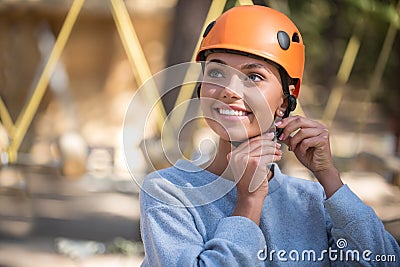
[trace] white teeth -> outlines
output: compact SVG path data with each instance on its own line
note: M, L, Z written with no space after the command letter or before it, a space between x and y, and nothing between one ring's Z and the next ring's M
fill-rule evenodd
M218 111L221 115L236 116L246 116L247 114L246 112L242 111L235 110L229 109L218 109Z

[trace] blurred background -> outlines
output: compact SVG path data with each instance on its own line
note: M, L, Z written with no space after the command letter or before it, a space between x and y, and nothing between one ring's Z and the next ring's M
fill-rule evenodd
M132 179L124 160L122 138L124 116L131 98L146 79L169 66L190 61L203 28L205 20L237 4L247 4L252 1L193 0L0 0L0 266L139 266L143 256L143 247L140 239L138 198L139 188ZM256 0L255 4L271 6L289 15L301 30L306 47L306 70L297 113L326 123L331 131L334 158L345 182L369 205L373 207L388 231L400 241L400 33L400 1L396 0L306 0ZM287 151L280 165L286 173L306 179L314 179ZM192 153L197 146L196 133L203 133L201 122L180 137ZM179 88L162 98L166 115L172 110L179 94ZM156 117L150 139L154 144L154 154L160 153L159 134ZM143 176L152 169L143 158L141 149L135 147ZM162 156L152 159L153 166L159 168L171 165Z

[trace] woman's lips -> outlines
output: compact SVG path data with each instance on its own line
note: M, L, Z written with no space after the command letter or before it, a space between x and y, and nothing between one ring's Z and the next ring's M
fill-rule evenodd
M214 109L218 115L224 119L225 120L233 121L242 120L247 118L253 113L251 112L246 110L238 107L219 107Z
M235 116L247 116L248 114L248 112L240 110L229 109L217 108L217 112L218 111L220 115Z

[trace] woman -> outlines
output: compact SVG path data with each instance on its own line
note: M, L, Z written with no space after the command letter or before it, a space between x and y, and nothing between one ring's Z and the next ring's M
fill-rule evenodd
M399 247L394 238L387 233L375 213L343 184L332 160L327 129L319 123L300 116L288 117L289 113L295 108L300 89L304 65L304 45L299 31L290 19L278 11L263 6L242 6L230 9L207 27L196 59L203 63L204 79L198 91L204 116L209 126L219 137L218 149L212 161L202 166L196 166L189 161L180 160L173 167L152 173L145 178L141 194L141 229L146 253L143 266L247 266L294 265L315 266L374 265L377 255L399 255ZM281 173L276 163L282 158L281 143L286 144L295 154L298 160L314 174L318 182L307 181L287 176Z

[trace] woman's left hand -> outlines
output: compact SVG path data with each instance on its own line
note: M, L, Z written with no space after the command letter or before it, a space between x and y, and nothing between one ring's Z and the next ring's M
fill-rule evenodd
M334 166L330 147L329 133L326 127L321 123L299 116L292 116L284 119L277 123L275 127L284 129L279 139L282 142L288 146L289 150L294 152L298 160L313 173L325 189L326 193L328 197L336 191L342 184L337 170Z

